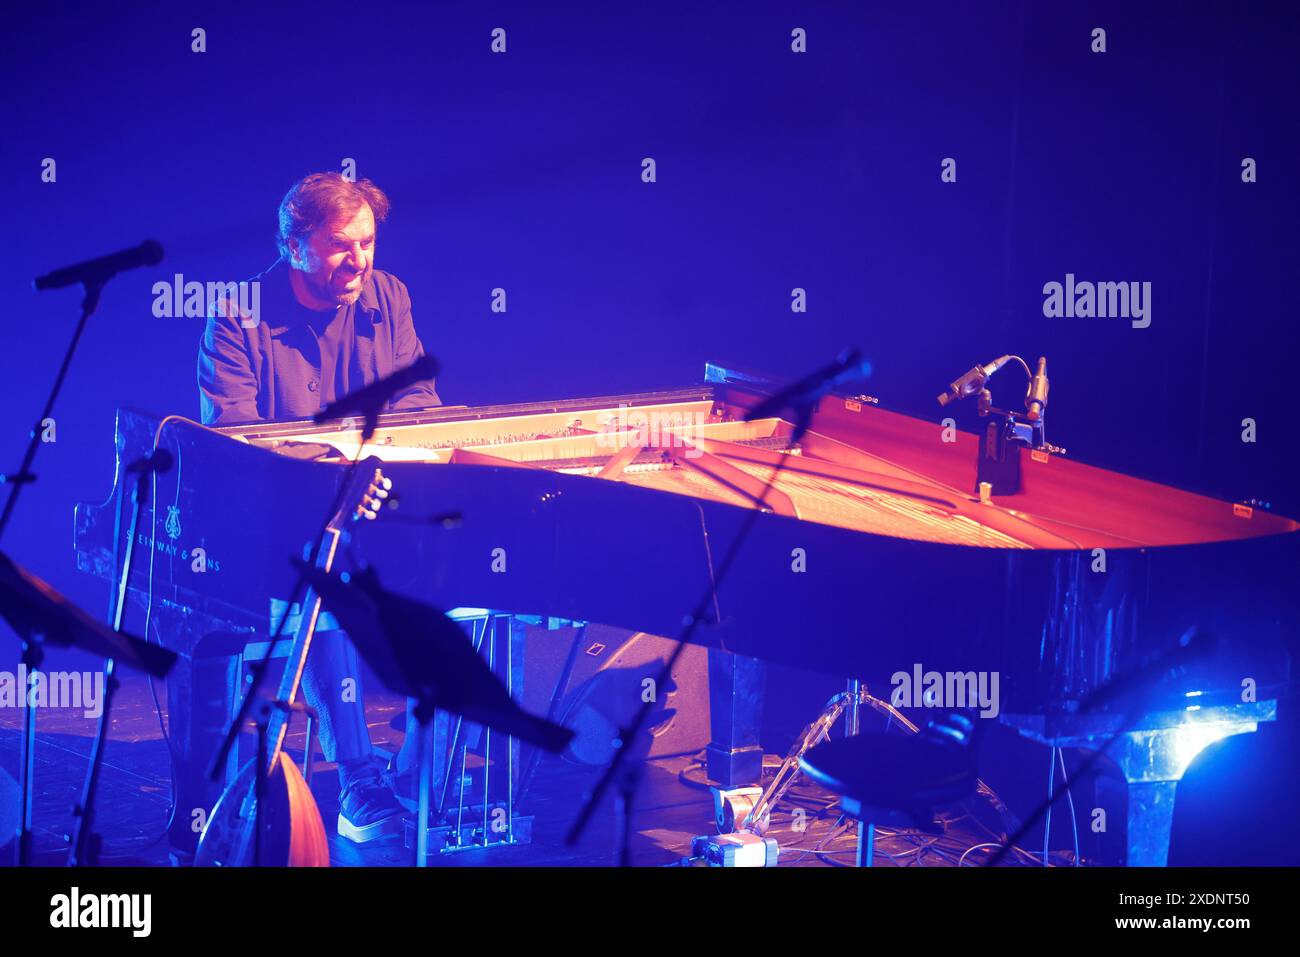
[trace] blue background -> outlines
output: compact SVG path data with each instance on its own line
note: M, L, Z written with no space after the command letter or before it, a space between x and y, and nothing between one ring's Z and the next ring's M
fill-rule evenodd
M198 416L195 358L202 320L153 317L151 284L179 272L198 281L247 279L274 260L275 207L295 179L355 157L358 172L388 191L394 210L378 236L377 263L409 284L420 337L446 368L438 386L445 402L464 405L639 391L699 382L706 359L793 377L859 344L877 369L868 390L888 406L939 419L933 396L961 371L1004 352L1049 356L1052 390L1049 438L1082 459L1237 500L1257 495L1296 515L1295 288L1300 264L1297 113L1300 25L1291 4L1010 2L981 4L673 3L565 5L447 4L52 4L13 11L2 34L5 254L0 260L6 347L0 351L0 470L15 469L77 317L78 291L33 293L32 276L154 237L166 246L165 264L113 280L86 334L56 412L58 443L45 446L3 548L97 613L108 587L73 570L72 506L105 498L112 483L114 409L122 405ZM1152 326L1138 331L1123 319L1044 319L1042 286L1070 272L1082 280L1152 282ZM1004 403L1019 394L1021 374L1011 369L993 381ZM492 28L507 29L508 53L489 52ZM807 29L808 53L791 53L791 28ZM791 313L791 288L807 289L808 313ZM490 312L491 289L507 289L508 313ZM1243 445L1240 421L1257 419L1259 442ZM957 159L957 183L940 182L942 158ZM1245 156L1258 160L1258 183L1240 181ZM1092 28L1107 30L1107 53L1090 52ZM192 28L207 30L207 53L191 52ZM641 182L642 158L656 159L658 182ZM43 158L57 160L57 183L41 182Z

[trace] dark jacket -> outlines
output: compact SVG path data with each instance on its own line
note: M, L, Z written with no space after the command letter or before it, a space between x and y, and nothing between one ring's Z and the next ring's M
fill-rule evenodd
M323 393L334 388L322 386L314 332L301 320L302 309L289 308L293 294L288 279L289 264L282 260L256 278L261 284L258 323L246 329L234 302L220 305L208 321L199 347L198 372L202 422L213 426L260 420L307 418L321 410ZM413 327L409 294L403 283L390 274L375 269L358 298L339 319L350 330L338 378L344 391L352 391L397 371L425 354ZM419 408L442 404L431 381L403 391L389 403L388 410Z

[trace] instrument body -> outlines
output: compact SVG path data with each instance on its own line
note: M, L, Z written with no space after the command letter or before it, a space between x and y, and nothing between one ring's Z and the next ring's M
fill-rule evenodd
M261 821L262 863L269 866L328 867L330 862L327 835L319 809L302 774L286 753L280 751L276 756L273 768L263 782L265 796ZM248 866L254 864L257 820L256 782L257 768L255 759L246 763L214 807L203 830L194 862L195 866Z
M788 419L741 421L765 392L734 381L669 392L469 409L441 408L384 415L370 446L402 489L402 511L383 523L368 523L353 545L392 590L444 607L474 606L602 623L655 634L676 635L781 456L787 462L734 570L712 595L712 622L692 639L711 648L887 686L893 675L915 669L999 675L999 713L1064 714L1108 680L1173 647L1190 627L1214 632L1222 652L1203 665L1205 699L1236 700L1249 679L1261 701L1289 680L1287 646L1300 647L1299 534L1294 520L1045 453L1024 454L1020 493L982 503L975 491L978 436L876 407L866 400L825 396L796 447ZM265 635L270 598L287 594L295 577L288 561L314 533L315 514L338 486L343 461L357 452L358 431L303 422L257 423L214 430L173 420L160 441L177 459L177 469L161 477L136 545L153 553L137 562L128 593L168 626L163 639L195 665ZM105 506L78 506L76 524L78 566L108 579L120 533L111 522L114 490ZM159 419L122 409L117 422L119 464L150 450ZM191 570L194 547L205 549L207 572Z

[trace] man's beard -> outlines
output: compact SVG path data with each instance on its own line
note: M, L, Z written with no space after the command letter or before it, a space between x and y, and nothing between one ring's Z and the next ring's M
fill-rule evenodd
M351 305L357 301L369 278L370 270L368 267L364 272L360 273L361 280L352 291L336 289L331 279L321 283L308 273L306 277L314 295L319 300L340 306Z

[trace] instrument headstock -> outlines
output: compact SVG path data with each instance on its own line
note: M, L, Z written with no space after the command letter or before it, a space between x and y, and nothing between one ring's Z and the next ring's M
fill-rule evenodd
M384 506L389 503L390 494L394 483L384 475L381 468L375 467L368 484L361 494L352 514L352 521L365 520L369 521L376 519Z
M380 460L372 458L358 466L350 481L348 494L342 499L342 505L330 520L328 528L335 532L341 532L345 523L364 520L374 520L389 500L393 484L378 465L370 465Z

